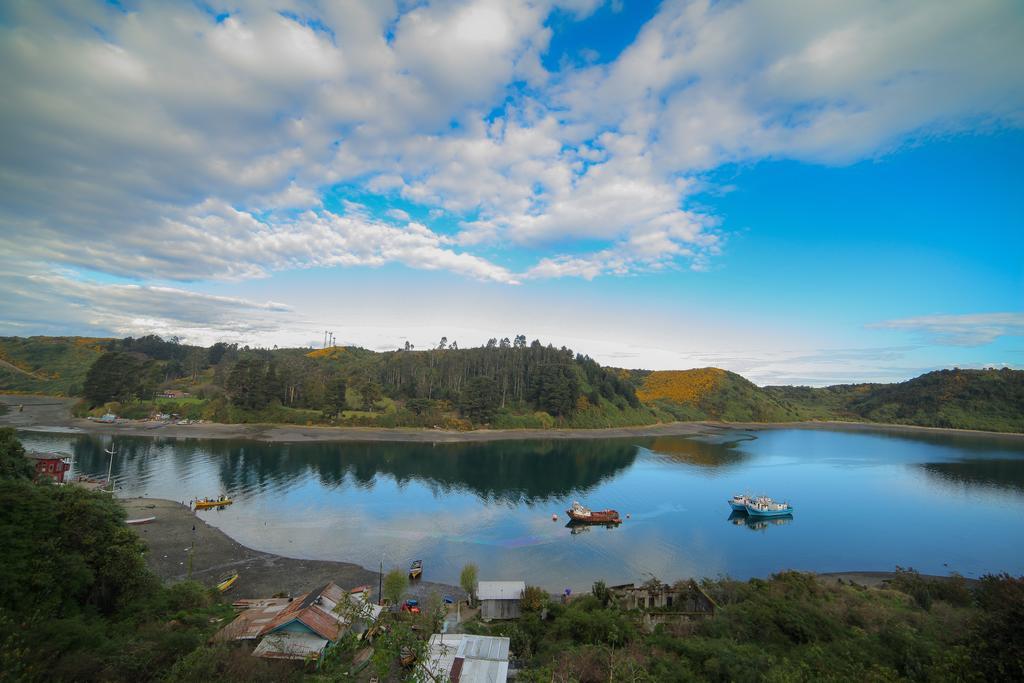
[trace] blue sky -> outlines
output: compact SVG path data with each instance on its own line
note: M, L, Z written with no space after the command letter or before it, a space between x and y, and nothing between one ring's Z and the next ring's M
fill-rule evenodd
M287 0L282 3L78 3L58 9L41 3L0 8L4 144L0 149L0 277L0 334L177 334L188 340L308 346L333 329L339 342L386 350L410 341L422 349L444 335L464 346L518 333L574 348L613 365L666 369L715 365L742 373L761 384L899 380L939 367L1024 366L1024 206L1019 198L1024 141L1024 13L1015 2L859 2L828 5L803 0L734 2L466 1L333 4Z

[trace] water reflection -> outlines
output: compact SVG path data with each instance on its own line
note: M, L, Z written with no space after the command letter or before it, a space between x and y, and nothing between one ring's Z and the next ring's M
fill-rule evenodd
M919 465L926 474L947 484L962 486L976 486L1009 490L1016 493L1024 493L1024 461L1005 459L981 459L975 460L948 462L935 462L923 463Z
M750 453L740 447L744 441L752 440L756 437L744 434L738 434L729 439L719 436L708 438L661 437L651 439L647 447L651 452L676 462L702 468L715 469L738 466L750 458Z
M574 493L582 495L629 468L635 462L637 446L623 441L534 441L452 444L367 443L325 444L264 444L259 442L164 440L118 438L114 473L123 481L134 481L144 486L154 465L168 465L188 471L194 458L203 457L214 464L220 484L207 483L213 490L200 492L202 496L243 491L286 490L290 484L314 477L327 488L350 486L371 489L379 476L387 476L402 486L415 480L428 486L438 495L467 490L486 501L509 503L532 503L562 499ZM104 474L108 463L102 439L82 436L75 441L73 448L77 472Z
M741 526L754 531L763 531L769 528L769 526L780 526L788 524L793 521L793 515L790 514L778 517L766 518L758 518L750 517L746 512L734 511L728 516L727 521L736 526Z
M618 527L618 524L590 524L572 520L565 525L565 528L569 529L571 535L577 535L588 532L595 527L602 527L606 529L614 529Z
M554 590L585 588L599 578L610 584L639 580L648 573L664 577L730 575L744 578L789 568L822 571L851 569L891 570L898 563L932 574L956 570L969 577L992 571L1024 572L1024 526L997 522L1024 517L1024 440L998 440L972 448L977 439L895 436L881 431L763 430L753 439L745 432L724 432L706 437L440 444L349 443L341 444L268 444L259 442L117 437L114 471L125 494L184 500L197 496L232 495L234 506L199 514L248 547L289 556L352 561L367 567L423 559L432 579L456 583L464 563L475 562L486 578L522 580ZM73 472L106 477L109 436L23 433L26 447L74 455ZM789 518L757 519L729 515L729 525L763 532L755 535L722 527L723 501L738 490L784 493L800 506L800 524ZM633 517L616 530L566 527L562 512L574 499L600 507L613 507ZM871 504L856 516L835 505L836 492ZM950 500L957 512L934 524L934 501L940 496Z

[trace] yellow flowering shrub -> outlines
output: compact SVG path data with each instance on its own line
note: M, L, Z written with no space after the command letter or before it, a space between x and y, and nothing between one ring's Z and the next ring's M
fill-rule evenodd
M725 371L718 368L702 368L698 369L675 371L654 371L646 377L643 384L637 391L637 396L641 401L648 402L659 399L669 399L679 403L697 404L706 394L714 390L718 384L725 376Z

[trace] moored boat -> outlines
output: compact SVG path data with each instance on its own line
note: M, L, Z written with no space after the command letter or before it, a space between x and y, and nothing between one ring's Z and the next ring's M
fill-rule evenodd
M409 578L414 580L420 578L422 574L422 560L415 560L411 565L409 572Z
M746 504L751 501L751 496L744 494L736 494L728 502L732 509L736 511L745 511Z
M222 578L217 584L218 591L222 593L227 591L234 586L239 577L239 572L235 572Z
M127 525L141 525L148 524L156 520L156 516L151 516L147 517L134 519L125 520Z
M222 495L219 499L209 499L197 500L195 503L195 509L202 509L226 506L232 504L233 500Z
M754 517L779 517L792 514L793 510L792 505L787 502L776 502L769 498L761 498L750 501L745 505L745 509L748 515Z
M572 505L567 511L567 515L575 522L589 524L618 524L622 521L617 511L612 509L600 510L591 510L575 500Z

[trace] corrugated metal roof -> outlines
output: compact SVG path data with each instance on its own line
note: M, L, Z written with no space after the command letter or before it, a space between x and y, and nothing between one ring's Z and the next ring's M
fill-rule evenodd
M310 634L304 634L287 632L272 634L264 638L253 652L255 656L270 658L303 660L312 657L319 658L329 641Z
M477 588L477 597L481 600L499 600L520 599L525 589L525 582L521 581L479 581Z
M460 683L505 683L507 676L510 639L505 637L478 636L466 634L435 634L430 637L428 645L428 656L423 665L434 677L450 677L454 681L457 675Z
M485 660L466 659L463 663L459 678L459 683L506 683L509 665L507 661L502 662Z
M462 641L457 650L456 657L462 657L466 659L482 659L499 661L503 660L507 661L509 654L510 639L505 637L466 636Z
M215 635L214 640L241 640L258 638L279 615L291 604L287 598L246 601L250 605L243 611L230 623Z

